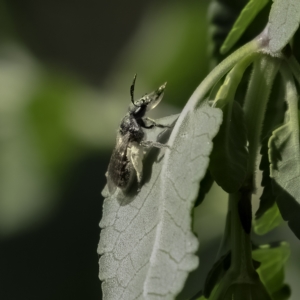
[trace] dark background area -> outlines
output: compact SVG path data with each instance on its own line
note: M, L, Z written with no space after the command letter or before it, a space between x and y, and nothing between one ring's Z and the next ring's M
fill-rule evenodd
M105 184L105 174L113 144L115 129L129 100L128 95L110 104L109 108L100 104L105 102L102 94L105 89L125 92L117 84L124 79L113 79L127 69L126 62L131 61L132 66L124 84L127 93L135 69L142 69L139 91L143 92L141 85L151 89L166 78L171 80L168 102L170 111L175 111L174 103L182 106L207 71L208 66L206 58L206 38L199 34L206 31L206 2L187 0L182 9L180 1L116 1L112 2L91 0L35 1L0 0L0 68L4 66L3 78L9 78L8 85L3 79L1 97L10 109L0 106L0 115L5 118L1 128L10 128L1 137L3 146L1 162L8 165L1 176L6 176L5 172L12 169L21 170L23 175L9 176L3 181L4 191L0 196L0 208L4 217L0 221L0 300L69 299L101 299L101 284L98 278L98 256L96 251L99 240L102 203L101 191ZM85 108L87 99L100 109L94 110L100 131L109 127L101 116L112 114L110 123L116 124L103 140L84 143L84 139L77 140L65 125L65 120L74 108L79 115L71 95L83 94L79 101ZM171 41L170 45L151 41L157 30L156 26L166 14L166 28L170 27L173 34L163 38ZM151 46L149 58L158 66L148 72L141 67L144 58L137 58L144 50L146 44ZM168 52L172 54L176 50L181 60L174 57L167 67L156 61L155 53ZM172 42L184 26L187 33L182 49L175 49ZM142 33L142 38L135 38L143 21L149 28L150 35ZM11 161L7 158L8 152L15 151L16 147L23 154L12 154ZM2 201L12 190L16 190L10 201ZM195 7L199 10L193 17L187 14ZM83 124L88 123L90 115L83 115ZM38 198L31 203L24 198ZM15 97L9 97L12 90L16 93ZM22 185L33 185L27 190ZM117 61L125 62L120 68ZM183 81L183 85L177 86L176 82ZM43 191L36 196L34 190ZM123 103L119 110L118 103ZM31 93L25 93L29 88ZM185 26L184 19L189 25Z
M98 224L101 217L102 198L100 192L105 183L104 176L109 155L101 155L89 152L73 163L65 173L63 182L60 186L57 201L61 203L59 208L45 221L26 230L21 230L0 240L0 300L31 299L101 299L101 290L98 275L98 256L96 252L100 231ZM25 46L31 53L46 68L54 68L78 77L89 84L99 86L108 74L115 58L134 31L149 1L82 1L13 1L2 1L2 20L1 33L3 42L12 40Z
M142 1L130 0L125 2L118 0L113 2L90 0L85 1L75 0L52 1L48 0L43 1L29 0L25 1L11 0L9 1L2 1L9 19L10 33L13 32L16 37L25 44L36 57L46 63L52 63L58 66L80 75L84 80L97 85L106 77L112 65L114 60L138 26L143 14L151 1ZM2 28L3 31L7 31L7 28Z

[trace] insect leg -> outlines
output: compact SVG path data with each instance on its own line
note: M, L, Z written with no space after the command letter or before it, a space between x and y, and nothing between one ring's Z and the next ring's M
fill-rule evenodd
M148 147L164 148L163 147L171 148L170 147L170 146L166 144L158 143L160 142L148 141L142 141L140 144L141 146L149 148Z
M137 143L135 142L134 141L131 145L130 152L130 160L136 172L138 185L138 190L140 190L143 173L143 165L142 161L144 153L143 152L143 147Z
M144 119L152 124L148 126L147 126L144 124L141 126L147 129L154 128L152 127L167 128L171 128L171 126L159 124L157 124L155 120L151 119L152 118L145 117Z

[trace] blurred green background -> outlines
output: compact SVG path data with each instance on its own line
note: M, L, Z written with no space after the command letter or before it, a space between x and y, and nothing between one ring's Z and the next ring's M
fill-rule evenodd
M130 102L129 89L134 73L138 74L136 86L136 98L153 90L164 82L168 82L163 102L151 113L154 118L177 113L209 70L209 48L207 12L209 0L163 1L118 0L113 2L90 0L42 0L0 0L0 236L0 300L101 299L101 289L98 277L98 257L96 251L100 232L99 225L103 200L100 193L105 184L105 175L119 123ZM225 195L215 187L208 200L196 210L195 229L201 241L201 268L192 274L188 284L180 298L184 299L199 290L216 254L219 239L223 230L226 207ZM295 239L284 226L266 238L276 240L289 235L291 240ZM291 264L289 277L293 279L299 270L297 265ZM294 247L299 254L299 244L295 242Z

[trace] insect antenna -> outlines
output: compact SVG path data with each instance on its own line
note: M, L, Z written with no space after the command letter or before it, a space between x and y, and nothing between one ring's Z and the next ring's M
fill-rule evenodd
M131 102L132 102L134 106L139 107L141 106L135 104L134 99L134 93L135 83L137 75L138 74L135 74L133 80L132 84L130 88Z

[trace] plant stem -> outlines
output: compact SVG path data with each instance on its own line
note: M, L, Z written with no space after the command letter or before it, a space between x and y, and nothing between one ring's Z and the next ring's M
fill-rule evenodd
M228 206L226 218L225 223L224 231L222 237L221 243L220 243L216 257L215 261L216 263L218 259L230 249L230 237L231 219L231 215L229 202L228 201Z
M239 206L243 204L247 208L249 204L247 202L251 201L251 191L245 189L233 194L230 194L229 199L229 205L231 213L231 265L230 270L234 273L239 275L237 276L244 280L248 275L246 274L254 274L255 270L252 263L251 244L250 233L246 233L242 225L239 210ZM251 210L247 212L251 215Z
M222 109L228 102L232 102L229 104L232 106L237 88L240 83L245 72L245 71L248 67L259 54L256 53L252 55L249 55L236 64L226 76L226 77L222 85L219 89L217 94L216 95L214 100L213 107L217 107ZM231 116L231 114L228 115Z
M287 67L285 63L281 66L280 72L283 78L283 80L285 84L285 97L289 107L288 112L288 114L289 120L285 120L293 122L293 132L295 137L299 137L298 111L298 99L297 92L293 76L292 75L293 69L292 71ZM300 78L300 68L299 71L298 69L299 73L299 80ZM291 65L288 66L291 67Z
M260 140L264 116L272 85L278 70L280 61L281 60L264 55L254 63L254 67L251 76L245 100L244 108L249 144L249 151L248 170L246 180L252 178L256 168L256 161L260 145Z
M194 92L190 98L187 104L182 111L183 116L187 111L191 111L196 108L203 99L208 92L218 80L222 78L236 63L242 59L256 52L259 48L259 44L257 40L253 40L237 50L229 56L224 60L210 72L208 76L204 79Z
M289 64L290 69L298 82L300 85L300 67L299 63L293 55L287 60L288 66Z

